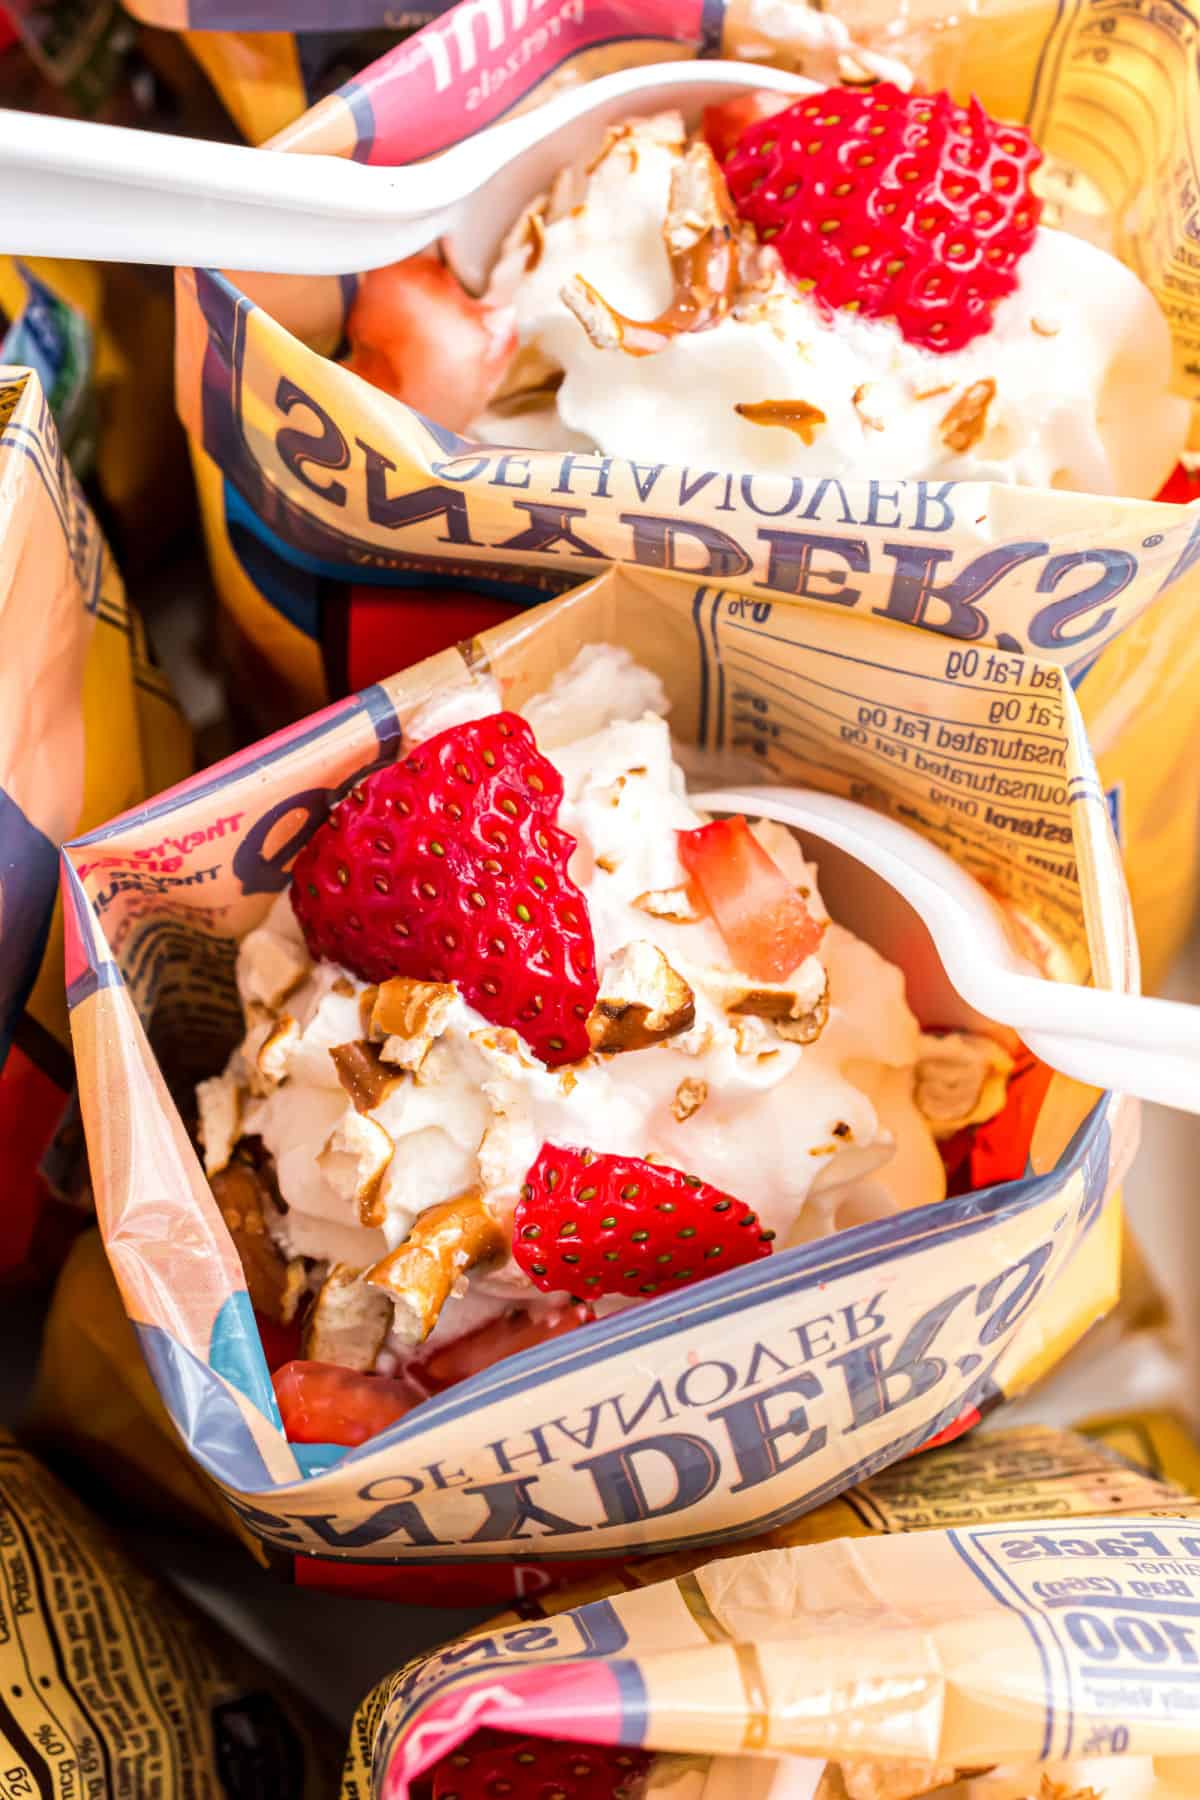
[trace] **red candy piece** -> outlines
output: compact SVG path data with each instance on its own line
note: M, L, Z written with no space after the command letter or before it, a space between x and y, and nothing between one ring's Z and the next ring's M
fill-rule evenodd
M624 1156L600 1155L578 1148L545 1145L529 1171L513 1220L513 1256L525 1274L542 1291L564 1290L592 1300L601 1295L652 1296L769 1255L774 1234L763 1230L756 1215L744 1202L675 1169Z
M736 968L757 981L781 981L820 946L823 927L814 919L797 890L754 837L743 817L737 816L677 834L679 857L695 888L716 923Z
M746 129L723 168L737 210L778 253L788 272L834 309L853 304L865 318L893 317L905 339L934 352L956 351L991 328L995 305L1017 287L1019 262L1032 246L1042 205L1030 188L1030 177L1042 159L1025 128L994 121L975 99L960 108L945 93L908 95L887 83L859 91L834 87Z
M415 748L404 760L366 777L332 812L295 860L291 900L313 957L338 962L365 980L379 982L395 976L456 983L466 1000L493 1024L515 1028L544 1062L552 1066L580 1059L590 1051L586 1023L598 990L593 940L585 899L566 871L576 841L555 823L563 788L555 767L538 751L529 725L514 713L500 713L443 732Z
M604 1747L577 1744L530 1736L518 1737L487 1730L477 1733L437 1763L432 1771L432 1800L550 1800L638 1800L650 1759L645 1752L620 1746Z
M407 1382L353 1371L339 1365L297 1360L275 1371L272 1379L287 1438L294 1443L330 1443L355 1448L392 1425L424 1397Z

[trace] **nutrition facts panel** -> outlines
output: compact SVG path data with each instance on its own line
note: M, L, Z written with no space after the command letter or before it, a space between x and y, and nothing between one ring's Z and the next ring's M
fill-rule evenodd
M699 737L707 747L750 753L774 780L816 785L875 806L915 827L1061 943L1085 953L1081 885L1086 883L1088 837L1106 830L1106 807L1070 688L1058 667L1014 652L974 645L887 623L698 589L691 600L701 663Z
M1173 1726L1193 1739L1200 1708L1200 1530L1195 1523L1141 1517L992 1527L948 1533L956 1551L998 1601L1022 1615L1040 1651L1046 1710L1042 1758L1056 1759L1169 1750Z

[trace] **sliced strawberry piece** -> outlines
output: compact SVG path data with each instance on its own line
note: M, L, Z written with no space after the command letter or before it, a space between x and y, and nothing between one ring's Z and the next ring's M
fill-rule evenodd
M594 1316L586 1305L570 1304L547 1314L532 1315L516 1310L450 1342L436 1348L409 1369L410 1376L432 1392L439 1392L493 1365L502 1359L548 1341L591 1321Z
M562 778L538 749L528 724L516 714L500 713L443 732L414 749L403 761L370 775L337 806L295 860L291 900L313 957L338 962L368 982L397 976L456 983L466 1000L492 1023L516 1029L548 1066L581 1059L589 1050L586 1022L599 990L587 902L566 871L576 840L554 823L562 797Z
M519 1737L483 1729L437 1763L432 1770L432 1800L635 1800L644 1790L644 1778L651 1762L646 1752L621 1746L593 1746L529 1736Z
M275 1371L272 1379L287 1438L294 1443L328 1443L357 1447L395 1423L424 1397L404 1380L360 1373L334 1364L297 1360Z
M754 980L781 981L821 945L822 927L809 911L800 894L753 835L744 817L736 816L677 834L679 858L721 933L736 968Z
M994 121L974 99L963 109L944 94L906 94L886 82L865 90L829 89L747 129L723 168L737 210L778 253L787 271L833 309L852 305L866 318L892 317L907 340L934 352L957 350L991 328L995 306L1018 285L1018 264L1034 242L1041 205L1029 182L1042 157L1025 128Z
M512 315L470 297L450 270L432 253L423 253L405 261L361 275L346 327L351 349L346 365L365 379L453 431L462 431L485 409L517 345Z
M774 1233L763 1230L754 1211L741 1201L681 1171L633 1157L596 1154L586 1149L544 1145L528 1173L513 1219L513 1258L541 1291L566 1291L593 1299L610 1293L634 1297L654 1295L769 1255Z
M703 114L703 135L718 162L724 162L750 126L788 108L789 102L785 95L765 89L738 95L726 101L705 108Z

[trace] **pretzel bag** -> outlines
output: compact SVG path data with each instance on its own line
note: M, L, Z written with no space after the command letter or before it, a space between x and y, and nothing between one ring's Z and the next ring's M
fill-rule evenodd
M16 1269L30 1253L43 1203L50 1192L77 1199L78 1127L67 1106L73 1078L63 981L61 909L57 903L58 844L68 835L134 803L190 767L190 738L163 676L151 663L140 621L130 610L103 539L61 448L58 431L38 375L27 368L0 368L0 621L6 701L0 733L0 817L3 821L3 905L0 920L0 1133L8 1173L0 1220L0 1270ZM64 1213L46 1213L45 1255L54 1262ZM62 1124L56 1156L42 1169L40 1161Z
M750 753L759 779L815 783L888 811L947 848L985 881L1043 946L1045 967L1120 988L1136 982L1136 957L1119 860L1071 690L1054 664L1009 659L1005 696L1028 708L1059 772L1038 787L1061 850L1051 855L962 801L936 758L911 771L892 757L890 738L857 725L863 709L936 709L987 764L989 684L956 678L958 649L880 619L832 615L695 588L667 576L616 568L570 596L329 708L71 844L64 860L69 999L100 1229L124 1303L173 1426L251 1535L295 1576L414 1597L420 1565L477 1593L511 1594L525 1567L743 1537L807 1509L954 1427L1043 1372L1113 1300L1120 1243L1115 1193L1134 1144L1133 1106L1043 1072L991 1126L1014 1180L836 1233L512 1356L427 1401L359 1450L286 1440L238 1255L172 1099L219 1070L241 1027L233 986L235 943L266 916L303 841L363 772L393 760L421 707L457 703L488 671L510 707L520 707L587 643L620 646L664 682L676 742L724 763ZM782 705L810 709L804 734L775 733ZM955 1025L952 999L940 994L937 1023Z
M761 1800L905 1800L921 1795L947 1800L1162 1800L1195 1792L1197 1733L1191 1704L1195 1517L1169 1517L1170 1498L1164 1508L1138 1515L1014 1519L742 1554L642 1590L593 1601L540 1623L501 1622L398 1671L361 1708L344 1778L343 1800L403 1800L425 1794L462 1796L520 1790L518 1781L629 1799L713 1800L744 1793Z

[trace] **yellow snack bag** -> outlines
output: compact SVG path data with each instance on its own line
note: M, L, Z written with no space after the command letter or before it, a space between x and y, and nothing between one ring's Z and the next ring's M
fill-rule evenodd
M330 1732L248 1653L224 1636L176 1593L131 1560L118 1540L26 1450L5 1434L0 1437L0 1589L5 1625L0 1642L0 1783L12 1800L37 1795L111 1800L156 1794L167 1800L220 1800L267 1793L281 1800L325 1800L335 1775Z
M13 1270L29 1254L47 1186L70 1193L79 1135L68 1116L55 1163L40 1170L42 1155L63 1122L72 1075L63 974L63 924L57 896L58 846L64 836L128 808L190 767L190 736L161 672L151 663L140 621L128 607L117 572L61 447L49 404L36 372L0 367L0 641L5 701L0 732L0 840L3 844L3 905L0 929L0 1139L6 1160L5 1206L0 1211L0 1270Z
M570 596L304 721L69 846L65 882L72 932L68 979L98 1217L117 1284L162 1400L191 1456L271 1557L298 1580L405 1598L454 1590L507 1597L568 1574L580 1561L736 1541L797 1517L940 1436L960 1430L1055 1359L1114 1298L1120 1243L1118 1189L1135 1136L1130 1104L1031 1066L1032 1088L1015 1079L974 1190L885 1215L717 1275L693 1293L677 1289L481 1368L367 1436L328 1438L296 1424L289 1439L234 1238L246 1215L214 1200L166 1083L218 1074L242 1021L233 980L236 943L268 915L301 844L358 777L390 762L425 708L469 704L481 683L519 709L586 645L623 651L662 681L677 742L723 762L733 709L770 725L776 692L799 705L816 667L853 716L861 704L949 708L962 731L976 731L991 690L948 679L942 643L875 618L812 617L784 605L748 620L741 600L714 592L701 607L691 584L618 566ZM1120 867L1072 694L1055 665L1023 662L1017 693L1048 712L1063 770L1046 815L1072 847L1065 862L956 807L953 788L929 787L920 805L886 750L841 729L845 718L824 701L810 735L782 742L763 774L853 795L950 850L1050 945L1051 966L1122 987L1136 983L1136 961ZM719 675L728 651L752 629L758 662L734 685ZM297 1337L272 1363L304 1357Z
M1200 1730L1195 1715L1198 1519L1161 1490L1162 1507L1138 1514L1019 1518L747 1553L535 1622L503 1620L398 1671L363 1703L347 1757L342 1800L409 1800L432 1771L437 1794L483 1795L524 1779L569 1791L572 1775L614 1795L701 1800L748 1793L762 1800L898 1800L937 1794L947 1800L1159 1800L1193 1793L1200 1766Z

